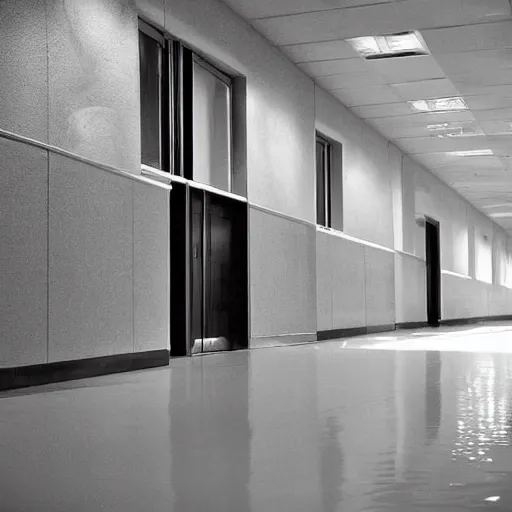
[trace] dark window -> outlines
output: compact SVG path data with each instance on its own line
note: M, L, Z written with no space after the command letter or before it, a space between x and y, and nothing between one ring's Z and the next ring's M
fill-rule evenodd
M142 163L146 165L160 169L162 168L162 128L161 123L162 101L162 64L163 48L160 42L141 30L139 36L140 76L141 122L141 141Z
M331 145L327 140L317 135L316 144L316 166L317 188L317 224L327 227L331 227Z
M139 25L140 67L142 164L173 173L227 191L231 191L233 153L232 146L232 85L229 77L177 41L168 39L141 20Z

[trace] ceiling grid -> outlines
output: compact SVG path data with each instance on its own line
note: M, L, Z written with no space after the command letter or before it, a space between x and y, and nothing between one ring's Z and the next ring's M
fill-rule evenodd
M464 196L478 209L492 215L497 223L512 234L512 199L505 199L512 191L512 8L509 0L258 0L223 0L252 24L259 32L291 58L302 70L378 131ZM369 36L381 36L415 31L426 44L428 55L368 60L362 57L347 40ZM469 110L444 112L413 112L410 102L459 96L464 99Z

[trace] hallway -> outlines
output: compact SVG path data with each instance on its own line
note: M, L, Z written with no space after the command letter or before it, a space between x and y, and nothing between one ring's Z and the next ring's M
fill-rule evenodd
M171 360L171 367L0 393L0 512L95 512L99 510L169 512L342 512L512 510L512 324L491 323L459 327L402 331L320 343L217 354Z

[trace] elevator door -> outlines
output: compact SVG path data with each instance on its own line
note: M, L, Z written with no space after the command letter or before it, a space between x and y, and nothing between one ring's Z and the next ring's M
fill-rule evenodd
M191 354L197 353L242 348L247 344L247 271L246 205L221 196L198 190L191 190L191 323Z
M438 326L441 315L441 304L440 261L440 251L439 224L437 221L426 219L425 229L426 233L426 245L427 301L427 316L428 324L432 326Z

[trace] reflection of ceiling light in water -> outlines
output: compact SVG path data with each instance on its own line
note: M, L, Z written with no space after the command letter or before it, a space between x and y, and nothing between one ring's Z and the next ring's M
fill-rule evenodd
M452 97L450 98L444 98L424 100L407 101L407 102L411 110L418 112L440 112L463 111L468 110L468 107L463 98L459 97Z
M425 44L422 39L421 35L417 32L406 32L389 35L359 37L347 39L347 41L360 55L367 59L377 59L421 55L427 55L428 51Z

